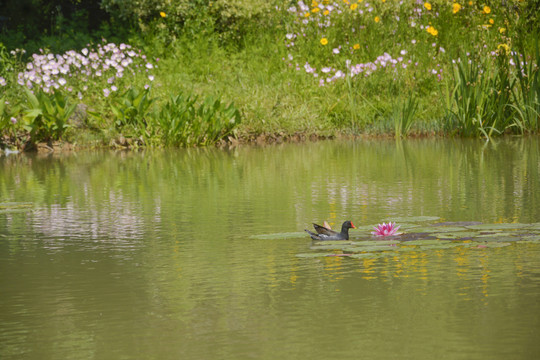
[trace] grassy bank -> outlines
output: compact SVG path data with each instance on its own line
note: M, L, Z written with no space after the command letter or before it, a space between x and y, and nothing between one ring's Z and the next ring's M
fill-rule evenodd
M540 91L537 19L527 11L535 3L515 1L502 5L471 2L365 1L320 2L307 3L278 4L243 22L233 22L228 31L211 13L182 23L165 8L122 43L97 42L63 53L50 49L34 56L0 47L0 129L4 146L27 147L40 142L66 141L101 146L201 146L229 139L251 139L265 133L288 137L298 133L322 136L369 134L398 136L429 135L488 137L504 134L539 133Z

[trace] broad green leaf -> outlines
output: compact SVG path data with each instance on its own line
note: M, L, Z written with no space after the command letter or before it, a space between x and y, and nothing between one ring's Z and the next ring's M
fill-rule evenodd
M352 242L352 245L359 246L372 246L387 245L391 245L398 244L401 242L398 240L386 240L380 239L382 240L374 240L360 241L356 241Z
M398 217L390 219L386 219L386 222L390 221L392 222L396 222L399 226L399 222L416 222L433 221L441 219L439 218L441 217L433 216L413 216L409 217Z
M410 241L405 241L400 244L410 246L415 245L413 246L433 245L438 245L448 243L452 242L451 241L445 240L414 240Z
M500 224L483 224L467 226L466 227L470 229L481 230L498 230L515 229L519 229L526 228L531 226L530 224L512 223L502 223Z

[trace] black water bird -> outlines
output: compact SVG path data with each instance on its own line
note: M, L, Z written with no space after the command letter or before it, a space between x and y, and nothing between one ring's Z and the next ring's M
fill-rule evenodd
M350 228L356 228L351 221L345 221L342 225L341 232L337 232L328 228L329 227L322 226L314 223L313 225L317 233L314 233L306 229L305 230L310 236L314 240L349 240L349 234L348 232Z

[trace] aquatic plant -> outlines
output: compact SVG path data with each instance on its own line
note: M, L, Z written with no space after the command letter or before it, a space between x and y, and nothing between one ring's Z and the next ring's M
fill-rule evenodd
M389 236L398 235L400 234L396 232L399 230L400 226L394 226L397 224L390 222L387 224L383 222L383 224L378 224L375 228L374 226L375 231L371 233L372 235L377 236Z
M77 104L70 100L61 90L52 90L51 94L39 89L34 93L24 87L24 92L26 96L26 103L24 103L23 128L29 132L32 141L37 142L37 141L58 140L69 126L68 121Z
M215 98L211 96L207 97L201 104L197 104L197 97L190 94L186 95L181 93L175 96L171 96L169 100L161 109L157 117L157 121L160 128L160 133L166 145L179 145L183 146L206 145L210 145L231 134L234 128L240 124L241 120L241 116L239 110L231 103L227 105L219 98Z
M16 132L20 127L17 117L20 112L19 106L13 106L8 102L5 97L0 97L0 129L3 134L10 136L14 136Z
M528 63L522 60L521 55L513 51L511 59L516 66L517 90L512 92L513 98L513 102L511 106L515 109L516 115L514 118L514 124L521 133L538 131L540 128L540 68L538 67L540 63L540 56L539 41L537 38L534 55L526 58L528 58ZM522 48L520 53L526 53Z
M392 117L394 128L394 133L396 138L408 135L415 118L419 105L418 100L412 95L404 101L400 102L396 105L395 105Z
M136 127L145 127L147 124L147 117L151 110L152 105L156 99L151 97L149 89L138 89L135 87L131 87L126 91L111 99L110 107L116 120L115 124L119 127L127 126L128 125Z

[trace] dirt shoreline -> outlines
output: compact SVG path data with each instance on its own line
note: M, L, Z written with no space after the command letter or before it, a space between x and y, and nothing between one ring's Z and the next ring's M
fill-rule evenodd
M102 150L106 149L119 150L138 150L145 149L146 145L140 139L127 139L122 136L113 139L107 144L102 141L74 143L67 141L55 141L32 143L28 139L22 138L15 139L4 136L0 141L0 154L5 153L54 153L78 151L79 150ZM368 134L364 133L360 134L341 133L329 134L321 134L305 132L297 132L290 134L281 132L277 133L246 134L236 137L230 136L207 147L223 148L227 148L244 145L250 145L263 146L287 143L299 143L341 139L345 140L368 139L375 139L386 140L395 138L393 134ZM408 135L408 138L434 138L445 137L440 134L434 133L415 134Z

